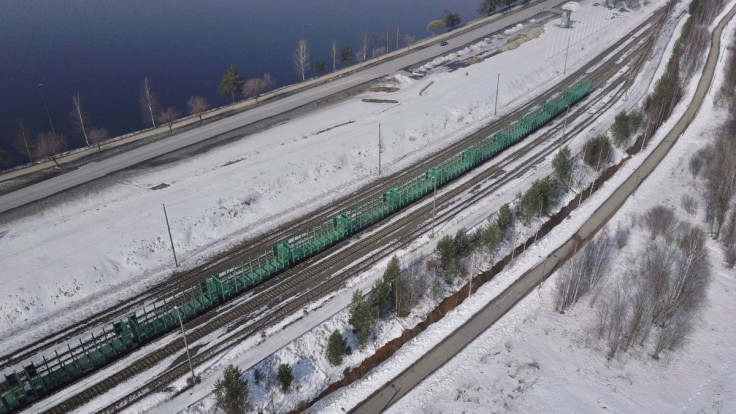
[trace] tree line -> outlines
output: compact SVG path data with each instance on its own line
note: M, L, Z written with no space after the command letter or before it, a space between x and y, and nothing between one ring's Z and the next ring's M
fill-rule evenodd
M335 40L331 41L328 58L318 57L313 62L310 43L305 39L298 40L293 56L294 71L304 80L313 74L319 76L326 72L330 66L333 72L340 67L349 66L355 62L362 63L371 58L375 58L404 46L408 48L417 41L415 36L403 33L397 24L395 31L389 31L384 34L363 34L359 47L354 51L348 43L341 46ZM52 130L35 133L29 130L22 119L18 119L13 141L13 149L30 163L49 158L59 167L57 156L69 148L69 139L64 135ZM236 99L243 97L255 99L257 105L260 96L272 88L277 83L268 71L260 77L244 79L233 65L229 65L217 89L221 95L230 99L234 103ZM171 133L175 121L182 115L176 107L162 107L153 89L149 79L145 78L142 83L139 103L145 124L155 128L165 124ZM72 108L70 112L70 124L74 133L84 140L86 146L96 146L101 153L101 144L111 138L106 129L92 124L89 115L84 109L81 97L78 92L72 98ZM435 34L458 27L461 23L462 19L458 13L445 10L442 17L429 23L426 29ZM203 115L211 106L203 97L194 95L188 99L186 105L189 115L196 116L202 121ZM478 14L489 15L501 7L516 3L516 0L483 0L478 9ZM5 149L0 149L0 165L11 165L14 160L13 154Z
M58 155L69 149L69 140L65 134L57 133L53 126L51 131L43 131L35 133L28 128L23 119L19 118L16 122L16 127L13 139L13 148L30 162L35 162L50 158L58 169ZM69 117L69 124L73 132L84 141L86 146L96 146L98 153L101 152L101 145L112 137L106 129L95 125L85 107L80 92L71 97L71 107ZM149 81L146 77L142 83L139 101L143 122L154 127L166 124L171 132L174 121L180 116L179 111L173 107L162 109ZM193 96L188 99L187 104L189 114L197 116L202 120L202 116L210 107L206 100L199 96ZM7 150L0 150L0 164L10 165L13 161L12 157Z

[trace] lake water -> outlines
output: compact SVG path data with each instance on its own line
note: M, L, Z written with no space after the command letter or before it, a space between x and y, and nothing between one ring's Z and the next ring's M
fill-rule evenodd
M298 81L291 58L297 42L301 37L310 41L313 62L322 57L331 70L330 43L332 39L357 51L364 33L390 37L389 50L395 49L396 27L400 27L400 44L407 33L419 39L429 35L425 28L430 20L441 18L444 10L459 12L464 22L479 18L476 9L481 0L279 0L261 1L247 0L0 0L0 148L9 149L18 118L22 118L34 136L51 129L43 104L44 96L56 131L69 137L71 146L80 146L84 140L72 132L70 124L71 96L78 92L92 125L105 128L114 136L145 127L138 103L143 78L148 77L162 107L175 107L185 115L188 96L202 95L215 107L229 102L218 94L217 87L226 68L233 63L244 78L257 77L268 71L276 78L278 87ZM16 154L17 161L25 161L21 155Z

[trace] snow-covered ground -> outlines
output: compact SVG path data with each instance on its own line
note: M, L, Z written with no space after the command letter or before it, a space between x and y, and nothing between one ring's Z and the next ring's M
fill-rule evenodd
M295 364L296 390L286 395L279 393L266 393L263 385L255 385L252 369L249 374L253 400L263 403L265 398L272 408L285 410L296 406L298 402L315 396L325 384L340 377L343 367L355 366L378 346L397 336L405 326L411 326L419 320L418 315L424 314L431 308L431 304L417 310L413 318L403 321L391 321L380 328L378 342L369 346L366 350L355 353L346 359L346 363L338 367L332 367L324 358L324 348L327 335L335 329L347 330L347 312L340 312L325 322L319 323L324 316L348 303L351 290L357 288L365 292L386 265L383 263L361 278L360 282L337 294L323 310L310 310L309 315L299 320L298 324L305 326L316 321L319 326L295 340L282 342L289 335L282 335L274 340L269 339L258 348L268 345L265 351L254 348L252 343L233 350L206 369L205 383L192 392L187 392L153 410L159 412L166 412L193 404L190 411L197 412L208 411L214 403L212 396L200 400L199 395L207 394L225 363L233 363L245 369L253 367L256 362L263 372L273 371L273 367L283 362ZM421 354L423 349L437 342L453 327L470 317L477 309L493 297L515 279L520 272L512 271L499 276L472 300L470 306L464 306L447 319L447 324L431 328L431 332L423 334L420 348L408 351L409 355L399 356L402 366L409 363ZM487 214L495 209L488 209L467 216L446 228L445 232L450 233L459 227L476 224L483 213ZM431 252L431 246L425 241L409 248L414 252L408 255L398 252L404 262L411 260L413 256L427 254L427 247ZM554 239L546 238L538 243L542 251L550 248L567 236L563 233ZM521 266L531 266L538 258L536 251L521 258ZM388 378L395 369L390 369L373 379L373 386L379 385ZM576 222L578 226L595 208L595 204L586 207ZM600 123L604 125L609 124L615 111L610 111L610 116L604 116ZM639 89L646 91L649 87L648 83L637 82ZM143 409L156 402L150 400L136 409ZM269 355L269 350L284 346L273 355ZM657 64L647 70L657 71ZM590 131L594 135L603 131ZM289 330L294 326L287 326L283 330ZM640 94L632 92L632 97ZM343 304L335 307L336 302ZM633 105L633 101L625 106ZM327 406L334 408L335 404Z
M103 305L140 291L148 284L170 274L169 251L159 203L167 205L178 253L184 256L184 266L192 266L213 253L325 203L342 193L375 179L375 124L380 120L383 127L384 168L393 172L479 127L491 119L496 73L501 73L499 116L561 79L567 38L571 39L568 71L578 67L616 39L609 36L611 32L622 33L637 25L662 2L652 2L647 8L627 13L611 12L584 0L576 12L578 26L586 29L585 36L568 34L556 26L557 20L545 25L545 34L513 50L453 73L436 64L422 80L396 76L398 91L391 93L367 93L190 160L145 170L123 173L87 188L54 198L34 216L28 213L0 224L3 263L37 263L34 269L21 265L19 273L9 273L10 266L2 266L0 284L18 293L3 301L3 346L11 347L51 329L56 323L84 317ZM309 316L290 320L276 328L265 343L251 339L226 353L197 374L205 374L205 385L154 411L166 412L186 406L211 390L211 384L226 361L249 367L283 345L282 353L263 362L292 358L304 349L319 349L323 332L346 322L341 315L289 346L291 339L330 317L348 303L351 288L367 291L383 269L385 262L350 284L349 288L324 303L309 307ZM446 233L474 224L514 196L517 186L489 205L460 217L441 230ZM76 312L65 312L63 317L35 324L35 330L28 329L28 322L71 305L76 307ZM288 406L319 391L315 385L280 402ZM380 338L385 342L400 334L401 324L387 325ZM424 239L411 248L411 255L426 255L431 245ZM396 99L400 104L382 105L361 102L362 98ZM594 135L613 118L613 110L585 135ZM317 365L325 380L342 372ZM77 275L70 280L55 276L59 268ZM564 52L550 52L543 61L535 58L556 45ZM355 364L372 350L368 349L349 362ZM435 83L421 96L417 93L431 81ZM539 177L540 171L525 177L525 183ZM163 182L170 186L160 190L149 189ZM496 42L482 42L493 48ZM464 51L451 54L457 59ZM305 369L298 378L307 378Z
M580 66L598 51L614 42L663 3L653 0L642 10L624 13L609 10L585 0L577 10L575 28L565 34L555 23L545 24L545 34L515 49L452 73L442 66L431 70L428 77L418 80L396 76L396 92L363 94L194 157L161 166L143 168L120 173L14 213L4 215L0 224L0 284L5 292L0 307L0 346L9 350L62 326L84 318L101 308L139 293L148 286L170 275L174 268L160 204L166 204L177 252L184 268L193 266L247 238L259 235L294 217L316 209L341 195L376 179L378 121L383 126L383 168L390 173L401 169L492 120L496 75L500 73L499 116L510 111L560 79L565 59L563 50L571 38L568 71ZM364 103L362 98L396 99L397 104ZM420 96L418 92L431 81L435 83ZM154 190L161 183L169 186Z
M736 310L733 293L736 289L736 271L725 268L720 245L709 240L709 248L714 267L706 305L699 315L698 322L682 348L666 352L659 361L652 360L650 347L636 348L607 362L604 347L589 331L594 315L584 298L572 311L562 315L554 312L553 292L557 274L552 277L458 355L388 410L393 413L422 412L647 412L736 412L736 402L731 395L736 386L736 328L731 316ZM712 135L724 116L724 109L714 105L714 98L723 79L721 66L716 72L714 84L699 114L655 172L645 181L611 221L610 228L630 225L632 217L655 205L663 205L673 208L681 219L702 226L704 210L691 174L686 168L690 156L709 141L702 139ZM341 412L401 370L417 351L411 348L427 348L413 343L358 384L338 393L316 409L328 412ZM619 177L628 175L642 157L637 155L582 209L555 231L556 239L589 215L597 201L613 188ZM550 250L543 245L556 243L545 238L506 272L519 274ZM685 193L699 198L700 208L695 216L690 216L681 208L680 199ZM736 23L732 21L725 30L722 54L733 42ZM654 140L660 140L685 108L681 103L673 116L658 133ZM626 250L634 252L644 247L641 235L635 231ZM446 331L455 314L428 330ZM623 273L627 257L619 257L614 267L616 273ZM688 88L684 101L689 100L696 82L695 77ZM476 297L485 296L490 286L483 286ZM432 342L433 338L422 335L417 342ZM475 301L468 301L460 307L472 307ZM457 314L469 312L458 309Z

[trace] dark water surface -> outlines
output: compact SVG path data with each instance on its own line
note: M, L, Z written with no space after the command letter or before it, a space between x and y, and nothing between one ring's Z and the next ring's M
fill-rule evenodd
M277 79L277 87L296 82L297 76L293 68L292 55L298 39L307 39L311 44L313 62L322 57L331 70L330 41L335 38L340 46L348 44L357 52L363 33L379 35L383 38L390 32L390 50L394 50L396 25L401 27L400 41L408 33L419 39L428 36L425 27L429 21L441 17L445 9L458 12L465 22L476 19L479 0L247 0L0 0L0 148L10 149L17 119L22 117L34 136L51 129L44 109L42 94L46 100L55 129L68 137L72 146L80 146L84 140L72 132L70 124L71 98L77 91L93 126L105 127L113 137L145 127L138 103L143 78L148 77L162 107L175 106L182 114L186 114L186 101L190 95L202 95L215 107L229 102L218 94L217 87L228 64L234 64L244 78L261 76L267 70ZM28 161L15 153L16 162Z

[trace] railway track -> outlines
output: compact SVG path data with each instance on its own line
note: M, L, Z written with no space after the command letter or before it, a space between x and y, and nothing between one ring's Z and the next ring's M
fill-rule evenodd
M427 229L432 207L424 199L385 221L386 225L379 229L373 228L356 237L337 244L323 253L268 281L253 293L237 299L188 323L188 336L193 344L220 329L222 341L202 346L193 358L195 363L201 363L269 324L299 309L306 303L342 286L343 282L353 274L371 266ZM576 131L583 131L593 120L589 120L570 127L570 135L549 141L561 131L559 123L548 128L536 138L518 143L513 154L494 166L471 172L437 197L440 210L439 221L446 220L465 208L453 201L458 195L475 187L492 177L496 177L496 183L474 192L463 205L469 204L490 194L509 179L520 175L572 137ZM172 363L170 367L151 381L143 388L110 405L107 411L116 411L154 392L162 390L175 379L186 374L188 367L181 357L181 345L168 340L168 344L140 359L140 363L133 364L53 408L50 412L64 412L79 406L100 393L104 392L172 355L179 355L180 362ZM643 62L653 41L651 39L633 50L627 49L615 54L611 61L622 59L621 64L630 64L636 73ZM588 77L599 88L619 69L619 65L607 64L592 72ZM505 171L506 167L547 141L547 147L529 160L520 169ZM600 100L615 88L620 88L618 94L622 94L633 78L613 82L594 98ZM493 127L486 127L464 142L464 147L494 131ZM586 110L578 108L570 114L573 124L577 118L586 116ZM276 309L267 307L279 301L285 297L291 298ZM586 67L573 74L571 83L591 67ZM349 267L349 262L367 256L372 257ZM261 316L256 322L251 321L255 313ZM175 334L169 334L158 342L163 342ZM324 274L334 274L327 281ZM615 50L608 50L604 57ZM377 250L376 245L385 246ZM457 152L456 147L450 154Z

